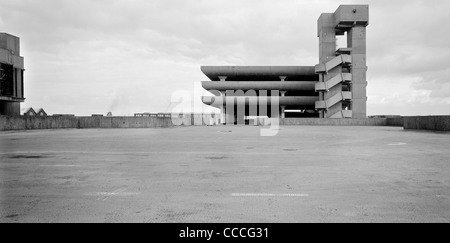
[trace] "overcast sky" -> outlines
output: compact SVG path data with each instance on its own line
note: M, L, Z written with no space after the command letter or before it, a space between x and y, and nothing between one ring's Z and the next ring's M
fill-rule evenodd
M370 4L370 23L367 30L368 60L368 115L383 114L417 115L450 114L450 1L444 0L423 1L419 0L333 1L265 0L30 0L0 0L0 31L21 37L21 55L25 57L25 89L26 101L21 107L43 107L49 113L70 113L78 115L103 114L111 110L114 115L131 115L136 112L149 112L168 111L172 93L177 90L186 90L193 94L195 82L207 80L200 70L201 65L305 65L312 66L318 63L317 20L321 12L334 12L340 4L365 3Z

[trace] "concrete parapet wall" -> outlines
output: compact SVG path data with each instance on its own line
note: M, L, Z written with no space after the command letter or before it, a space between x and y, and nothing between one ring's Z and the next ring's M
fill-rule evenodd
M26 121L23 117L13 116L15 117L5 116L0 116L0 131L11 130L25 130L26 128Z
M176 116L172 117L173 124L176 126L183 126L181 125L188 126L194 126L215 125L219 125L220 123L219 119L219 115L213 116L209 114L195 114L191 115L185 115L178 117Z
M11 130L20 130L43 129L54 129L73 128L77 128L78 124L78 120L74 117L39 117L17 116L13 117L5 116L0 116L0 131Z
M313 118L285 118L280 120L280 125L285 126L298 126L302 125L325 126L387 126L387 118L353 118L349 119L345 118L341 119L314 118Z
M429 130L442 131L450 131L450 116L415 116L413 117L404 117L404 129Z
M58 129L77 128L81 129L90 128L146 128L169 127L174 126L170 117L159 117L155 118L151 117L66 117L62 116L54 117L51 116L47 117L39 117L21 116L14 117L4 116L0 116L0 131L17 130L48 129Z
M150 128L165 127L169 127L173 126L172 122L170 117L147 118L141 117L142 118L136 117L106 117L103 119L110 119L111 124L111 128ZM104 120L102 124L108 125L108 120Z
M180 126L184 126L219 125L218 118L207 115L198 115L197 117L193 115L176 118L164 117L68 117L70 116L45 117L15 116L17 117L4 116L0 116L0 131L17 130L48 129L61 129L76 128L80 129L97 128L154 128ZM322 126L402 126L406 129L435 130L438 131L450 131L450 116L424 116L420 117L384 118L369 118L337 119L311 118L286 118L280 119L280 125L285 126L303 126L307 125ZM257 120L255 125L270 125L270 119L265 118Z
M187 126L218 125L219 121L218 117L213 117L210 115L185 115L181 117L98 117L81 117L59 116L38 117L28 116L17 116L13 117L7 116L0 116L0 131L15 130L48 129L53 129L76 128L82 129L95 128L153 128L179 126Z
M77 117L78 121L79 121L78 128L130 128L147 128L164 127L168 127L173 126L170 118L164 117Z
M394 126L403 127L404 123L404 118L402 117L398 117L394 118L386 118L387 126Z

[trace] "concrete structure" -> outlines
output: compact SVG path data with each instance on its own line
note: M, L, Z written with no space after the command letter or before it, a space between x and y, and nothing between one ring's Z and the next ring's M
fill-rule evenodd
M204 66L200 69L211 81L202 82L202 87L216 95L212 97L202 97L203 103L221 109L221 122L229 124L244 124L247 117L278 117L282 118L299 117L344 118L366 118L366 82L366 34L365 29L368 24L368 5L342 5L333 13L325 13L321 15L318 21L319 53L319 64L314 66ZM347 47L337 49L336 42L336 36L347 34Z
M320 62L315 68L316 73L319 74L319 83L316 84L316 89L319 93L320 101L316 102L316 107L320 112L320 117L325 118L345 118L349 117L358 118L366 118L366 104L367 100L366 91L367 84L366 77L367 66L366 65L366 27L369 22L369 9L368 5L342 5L333 13L323 13L320 17L318 21L319 53ZM347 34L347 47L336 50L336 36Z
M214 82L206 81L202 82L202 87L216 95L215 97L203 97L204 103L221 109L221 117L222 123L228 123L245 124L245 117L314 117L315 102L319 100L314 88L319 79L315 72L314 67L310 66L273 66L269 67L255 66L227 67L215 66L202 66L202 72ZM286 110L298 110L303 112L286 112Z
M0 33L0 115L16 116L20 116L20 102L24 102L24 81L23 77L24 73L24 58L20 56L20 40L18 37L5 33Z

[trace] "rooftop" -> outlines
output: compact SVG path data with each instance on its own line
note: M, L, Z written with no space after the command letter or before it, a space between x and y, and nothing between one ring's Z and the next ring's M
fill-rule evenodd
M260 127L217 126L213 127L182 127L162 129L141 129L35 130L23 132L0 132L0 139L4 142L0 156L0 183L1 199L8 202L7 207L0 207L0 222L293 222L450 222L450 166L448 162L450 137L447 133L408 131L394 127L323 127L305 126L281 127L279 135L272 137L259 137Z

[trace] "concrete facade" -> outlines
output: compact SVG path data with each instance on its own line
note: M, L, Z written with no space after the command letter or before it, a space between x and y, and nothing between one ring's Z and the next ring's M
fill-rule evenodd
M24 101L24 60L20 55L20 40L18 37L5 33L0 33L0 115L16 116L20 116L20 102Z
M366 118L366 83L366 27L368 23L369 10L368 5L342 5L333 13L323 13L318 20L319 54L319 64L315 66L204 66L200 69L211 80L202 82L203 88L211 92L214 96L202 98L203 103L221 109L221 124L244 124L249 117L310 118ZM337 49L336 37L347 33L347 47Z
M369 23L369 9L368 5L342 5L333 13L325 13L321 15L318 21L319 53L319 63L316 67L316 73L320 75L320 83L316 85L316 89L320 94L320 101L317 102L316 108L320 110L320 117L325 118L344 118L348 117L357 118L366 118L366 104L367 100L366 91L367 84L366 75L367 68L366 63L366 28ZM347 34L347 46L342 48L337 49L336 37ZM348 78L344 79L345 74Z

